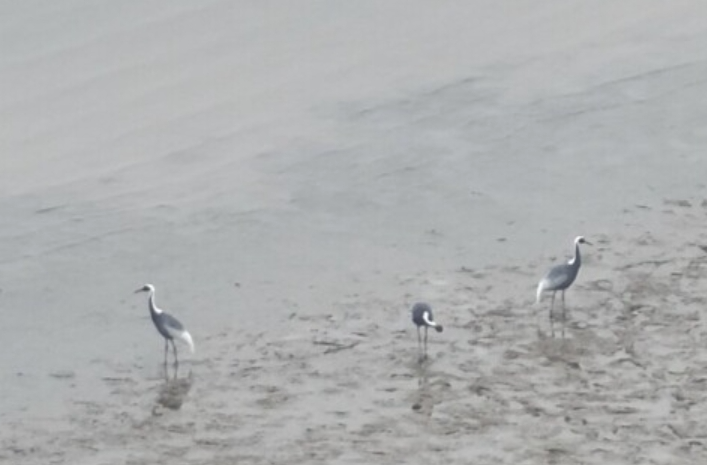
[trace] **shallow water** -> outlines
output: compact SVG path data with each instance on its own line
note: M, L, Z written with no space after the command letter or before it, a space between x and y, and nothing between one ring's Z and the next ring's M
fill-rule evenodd
M0 296L5 348L0 354L0 417L11 426L0 440L10 448L0 460L80 463L100 452L107 463L160 463L170 458L169 445L181 445L187 461L231 459L285 461L276 445L295 447L287 463L393 461L397 454L466 463L463 457L528 463L577 458L588 450L568 448L580 433L563 433L566 424L552 403L561 397L570 411L578 400L558 380L577 382L585 402L605 402L588 412L589 422L614 422L611 438L601 429L585 432L612 460L631 455L610 440L632 434L653 406L666 402L654 380L612 351L628 337L645 342L666 339L658 314L625 316L636 325L617 333L592 296L578 297L588 326L569 328L584 344L556 347L523 322L537 278L548 263L569 253L573 236L605 237L605 246L588 252L584 284L618 280L630 265L685 247L675 266L686 276L702 276L689 244L700 243L707 170L703 50L705 7L698 2L597 4L551 2L543 5L473 2L465 6L365 2L344 8L311 3L299 8L180 2L155 7L135 1L97 8L80 1L1 7L6 40L0 42L0 127ZM194 384L178 410L152 413L160 393L162 341L151 326L145 300L131 292L146 281L156 285L159 305L178 316L194 335L197 351L183 366ZM432 338L439 351L426 376L418 377L406 308L417 299L431 300L441 320L456 322ZM683 330L695 323L681 312L701 295L697 280L692 295L675 296L674 288L656 283L655 305L685 317ZM705 357L680 345L679 338L649 349L658 353L649 373L658 373L675 355L697 363ZM643 396L633 401L599 398L590 387L606 383L633 397L625 383L635 381ZM669 380L692 401L698 401L695 373ZM333 353L312 342L323 335L352 348ZM547 430L530 430L539 410L554 419ZM478 434L494 439L486 445L446 439ZM505 378L533 375L531 392ZM694 409L680 414L686 428L701 419ZM120 452L120 444L141 437L131 452ZM604 377L592 382L586 363ZM430 441L409 447L423 431ZM657 424L645 437L664 437ZM157 449L149 445L153 437L166 437ZM521 437L531 431L534 439L524 446ZM117 422L124 428L111 432L105 425ZM553 438L565 446L543 448ZM607 363L629 373L623 379ZM684 432L683 448L695 447ZM683 374L696 366L673 367Z

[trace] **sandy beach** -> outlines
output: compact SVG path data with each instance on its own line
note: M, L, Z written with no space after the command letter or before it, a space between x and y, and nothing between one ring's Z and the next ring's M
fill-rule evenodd
M611 1L329 2L99 2L66 0L0 3L0 314L4 342L0 357L0 463L37 465L188 464L691 464L707 462L707 353L703 317L707 294L707 59L707 4L697 1ZM550 336L546 302L534 305L536 284L550 266L569 257L577 234L591 239L577 283L568 292L565 338ZM179 371L164 375L161 341L150 320L145 296L132 293L146 282L156 285L158 305L180 317L194 337L196 354L182 350ZM429 301L446 331L430 335L430 359L420 365L409 307L418 300Z

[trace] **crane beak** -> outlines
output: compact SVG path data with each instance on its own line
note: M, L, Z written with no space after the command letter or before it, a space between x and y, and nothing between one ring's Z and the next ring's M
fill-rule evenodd
M584 242L585 244L589 245L593 245L593 244L585 239Z
M140 289L136 289L134 292L135 294L137 293L144 292L144 288L138 288Z

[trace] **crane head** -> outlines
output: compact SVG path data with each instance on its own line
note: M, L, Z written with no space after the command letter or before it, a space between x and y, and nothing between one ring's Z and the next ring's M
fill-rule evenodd
M155 289L153 285L151 284L145 284L144 286L134 291L134 293L149 292L154 292Z

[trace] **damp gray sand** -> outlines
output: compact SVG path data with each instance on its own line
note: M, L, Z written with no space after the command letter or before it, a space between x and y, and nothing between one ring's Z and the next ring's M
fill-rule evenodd
M0 354L0 462L36 464L275 463L693 463L705 460L703 313L707 158L704 43L707 39L707 7L699 2L559 2L532 3L472 1L462 6L414 2L280 5L220 2L123 2L98 6L81 1L3 5L0 50L0 306L4 347ZM547 267L569 254L568 243L580 233L592 241L578 280L569 292L565 340L548 337L546 308L533 308L535 286ZM185 356L176 376L162 372L162 342L152 326L146 304L131 291L148 281L159 287L161 307L179 316L195 338L197 354ZM415 300L430 301L445 332L430 339L430 360L420 367L416 362L416 334L406 311Z

